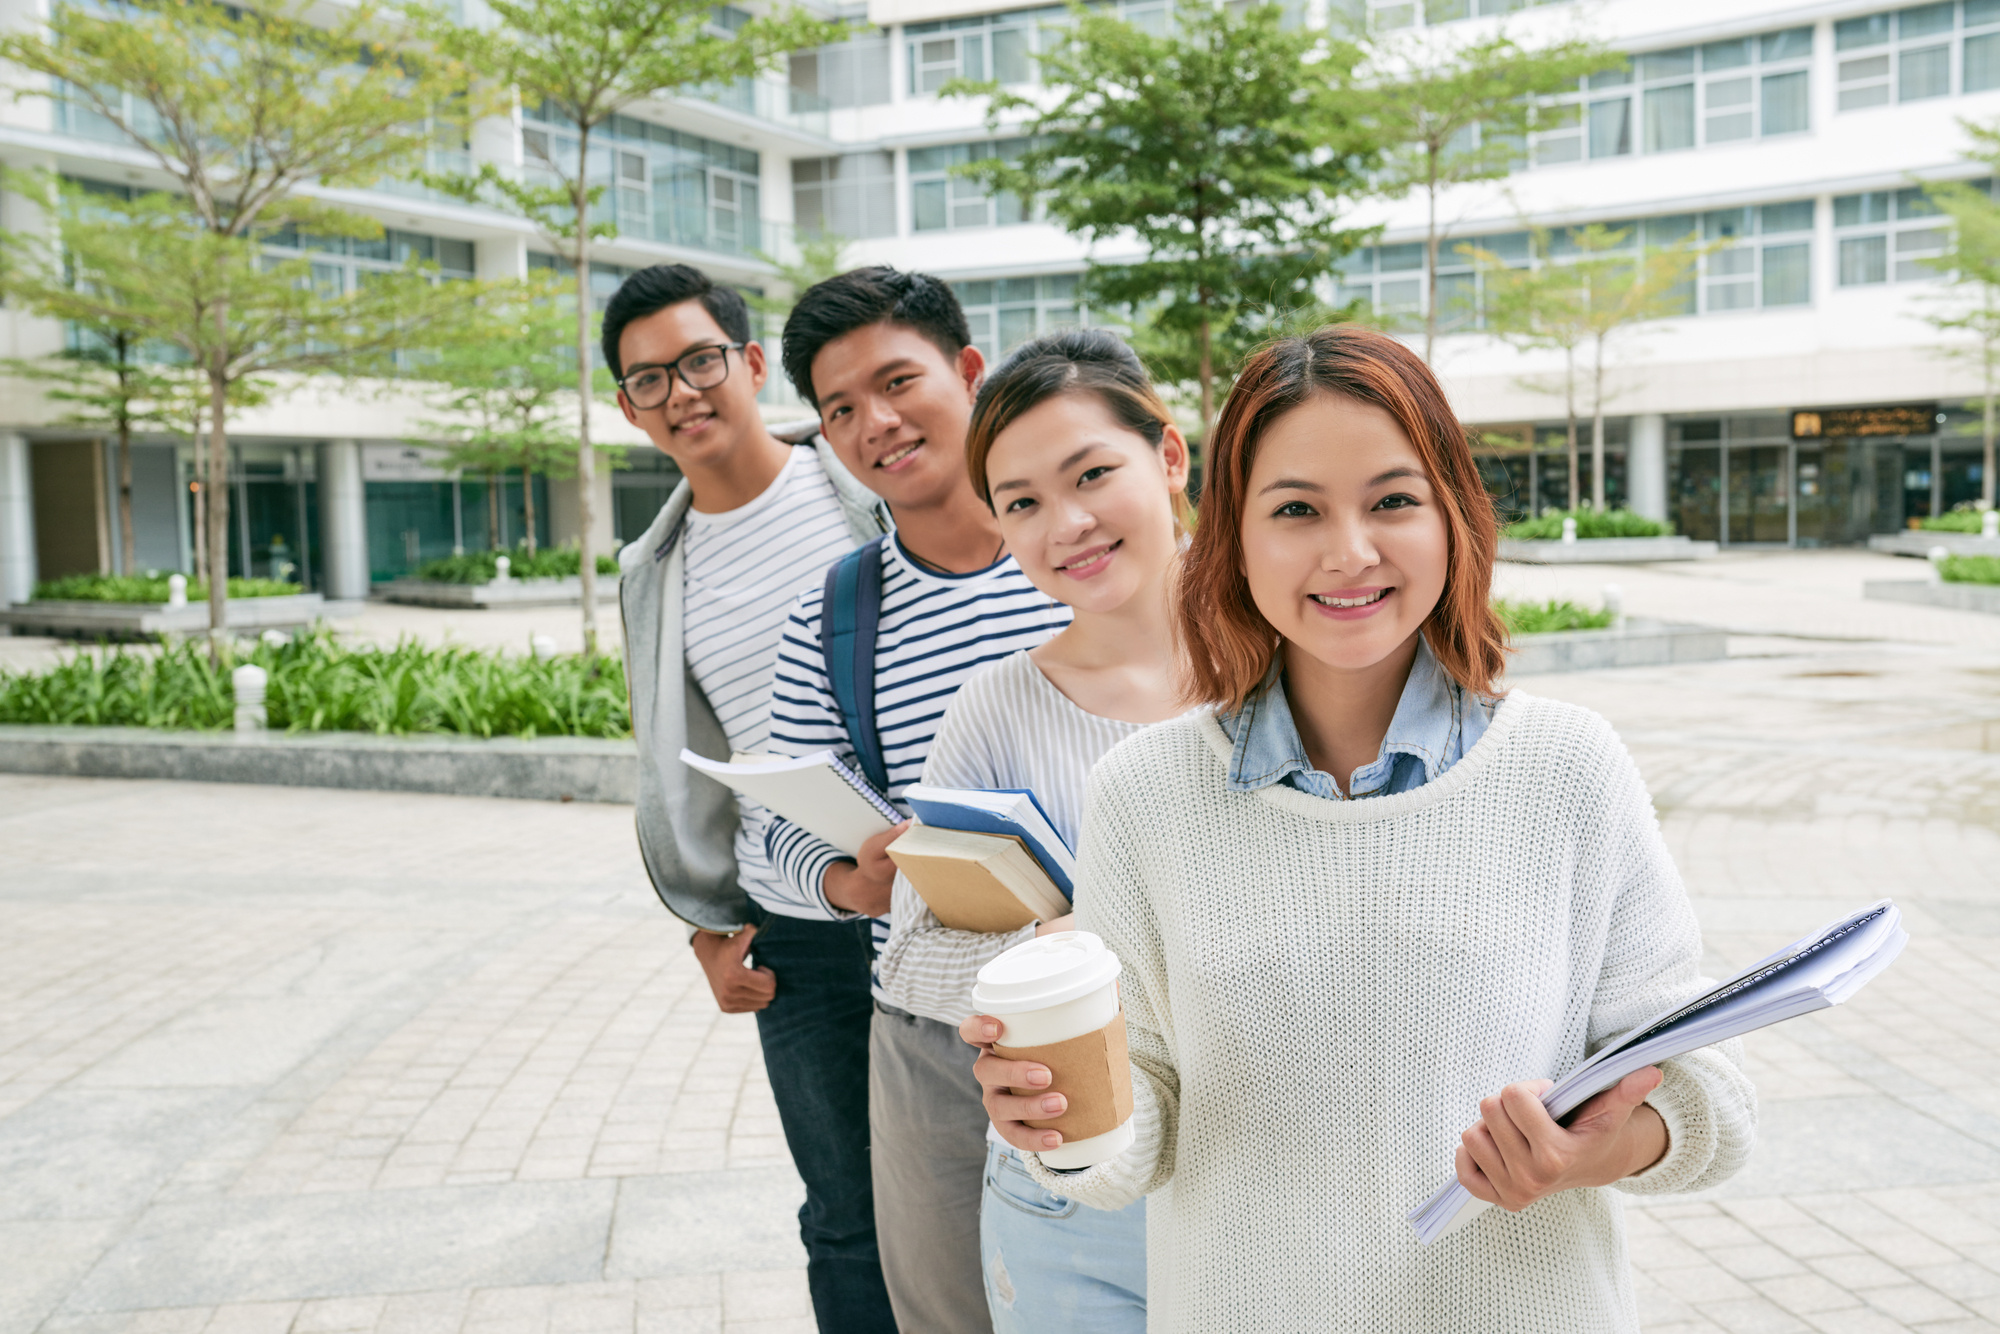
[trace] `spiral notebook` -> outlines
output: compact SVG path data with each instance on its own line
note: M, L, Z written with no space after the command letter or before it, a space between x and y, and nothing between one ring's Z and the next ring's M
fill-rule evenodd
M753 800L853 857L867 838L903 820L903 816L859 774L842 762L831 749L796 758L737 754L728 763L709 759L684 748L679 755L682 762Z
M1843 1003L1890 965L1907 941L1898 910L1891 900L1881 900L1785 947L1710 990L1647 1021L1611 1041L1550 1088L1541 1101L1558 1122L1596 1094L1645 1067L1801 1015ZM1426 1245L1458 1228L1488 1207L1453 1178L1406 1217Z

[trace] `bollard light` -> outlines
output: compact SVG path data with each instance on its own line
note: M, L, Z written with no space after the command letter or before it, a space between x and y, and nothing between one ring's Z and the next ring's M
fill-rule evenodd
M1625 622L1624 599L1622 587L1614 582L1603 585L1602 594L1603 609L1612 615L1612 629L1623 628Z
M1577 524L1574 517L1565 517L1563 521L1561 541L1566 544L1574 544L1577 540Z
M501 555L496 558L496 567L495 582L506 582L510 579L511 561L507 555Z
M264 669L253 664L245 664L232 670L231 679L235 702L234 727L237 734L260 733L268 728L268 717L265 702L268 675Z
M1983 512L1981 522L1981 537L1988 540L2000 539L2000 510L1988 509Z
M539 659L548 659L554 657L557 652L557 645L553 636L545 633L536 633L531 635L530 644L532 655Z
M168 607L185 607L187 603L187 579L183 574L175 573L168 577Z
M1946 560L1950 554L1948 549L1941 545L1931 547L1927 554L1927 559L1934 564Z

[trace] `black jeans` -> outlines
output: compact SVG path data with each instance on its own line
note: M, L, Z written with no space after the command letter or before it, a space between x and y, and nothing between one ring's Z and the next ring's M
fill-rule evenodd
M756 1013L764 1060L790 1152L808 1193L799 1215L802 1240L807 1251L809 1286L821 1334L897 1334L882 1274L876 1238L870 1159L868 1056L872 1007L870 981L873 953L869 921L831 922L765 915L751 947L752 962L772 969L778 986L773 1004Z

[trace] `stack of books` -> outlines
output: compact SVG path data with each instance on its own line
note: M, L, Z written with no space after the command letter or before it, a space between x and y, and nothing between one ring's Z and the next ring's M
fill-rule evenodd
M1012 932L1033 922L1051 920L1069 913L1075 870L1073 853L1048 820L1032 792L941 788L918 784L904 794L919 822L888 846L888 854L944 926L954 929L987 933Z

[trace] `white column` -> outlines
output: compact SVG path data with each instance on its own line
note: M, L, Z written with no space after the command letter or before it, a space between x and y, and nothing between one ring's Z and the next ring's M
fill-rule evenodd
M581 535L579 482L575 478L553 479L547 481L549 532L551 544L560 545L578 541ZM598 554L614 554L618 545L613 535L613 498L610 460L605 451L599 449L593 478L592 499L592 548Z
M1631 417L1627 464L1627 488L1630 507L1636 514L1662 521L1667 517L1667 466L1665 440L1665 422L1663 414L1638 414Z
M31 458L28 440L16 432L0 432L0 605L29 602L37 577Z
M321 589L329 599L352 600L365 598L369 590L369 568L365 514L365 489L362 476L360 445L354 440L321 443L317 463L317 476L322 546L320 575Z

